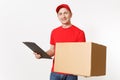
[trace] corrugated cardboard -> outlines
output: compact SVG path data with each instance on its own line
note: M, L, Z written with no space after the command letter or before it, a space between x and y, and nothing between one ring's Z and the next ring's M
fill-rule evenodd
M105 75L106 73L106 46L99 44L91 42L68 42L66 43L56 43L55 57L54 70L56 72L60 72L65 73L72 74L80 76L98 76Z

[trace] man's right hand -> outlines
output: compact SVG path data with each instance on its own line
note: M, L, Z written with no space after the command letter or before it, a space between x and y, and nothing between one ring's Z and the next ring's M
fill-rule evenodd
M33 52L33 53L37 59L40 59L41 57L41 55L35 52Z

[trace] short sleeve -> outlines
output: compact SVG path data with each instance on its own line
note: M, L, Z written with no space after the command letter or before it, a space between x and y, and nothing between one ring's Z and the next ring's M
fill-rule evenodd
M55 45L54 36L53 30L51 33L50 39L50 43L51 45Z
M78 39L78 42L86 42L85 34L84 31L80 31L78 37L77 41Z

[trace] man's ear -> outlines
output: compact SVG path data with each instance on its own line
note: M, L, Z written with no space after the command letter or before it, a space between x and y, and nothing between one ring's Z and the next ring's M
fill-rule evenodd
M72 12L70 16L72 19Z

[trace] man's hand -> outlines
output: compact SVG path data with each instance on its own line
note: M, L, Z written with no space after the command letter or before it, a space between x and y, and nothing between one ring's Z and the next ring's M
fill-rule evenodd
M33 52L33 53L37 59L40 59L41 57L41 55L35 52Z

